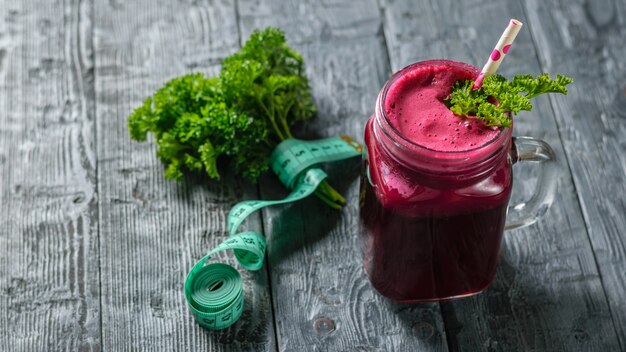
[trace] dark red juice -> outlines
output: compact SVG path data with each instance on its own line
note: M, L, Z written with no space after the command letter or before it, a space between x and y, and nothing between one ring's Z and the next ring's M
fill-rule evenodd
M426 301L448 299L480 292L490 284L495 274L512 182L511 161L508 155L511 141L510 130L493 129L472 118L462 119L453 115L443 103L456 79L474 78L478 72L471 66L450 61L441 60L418 63L408 67L392 77L379 96L376 113L367 123L365 133L367 152L364 163L361 191L360 208L366 271L374 287L385 296L398 301Z

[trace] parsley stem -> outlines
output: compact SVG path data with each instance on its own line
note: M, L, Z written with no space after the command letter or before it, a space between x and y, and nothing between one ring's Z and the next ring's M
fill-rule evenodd
M292 135L288 126L285 119L281 119L281 123L285 131L288 138L293 138L293 135Z
M337 209L341 209L341 205L329 199L323 191L319 188L315 191L315 195L325 203L331 207L332 208Z
M283 135L278 127L278 126L274 120L275 119L269 119L272 125L274 130L278 136L281 141L286 139L284 135Z
M322 200L331 207L336 209L340 209L346 202L344 197L328 184L328 183L325 179L318 187L315 193Z
M271 123L275 133L276 133L279 138L280 142L281 141L286 139L279 128L274 119L274 117L273 110L271 113L270 111L260 98L260 97L256 96L257 103L261 106L264 111L265 112L268 119ZM272 111L273 109L273 104L272 106Z

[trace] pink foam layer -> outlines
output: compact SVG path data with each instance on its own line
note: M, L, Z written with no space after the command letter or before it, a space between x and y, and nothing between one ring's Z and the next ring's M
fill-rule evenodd
M474 117L463 119L454 115L442 101L450 94L453 85L457 80L474 79L474 73L455 66L428 66L417 67L396 80L389 89L384 107L392 125L409 140L424 147L438 151L467 151L488 143L498 136L500 129L488 127Z

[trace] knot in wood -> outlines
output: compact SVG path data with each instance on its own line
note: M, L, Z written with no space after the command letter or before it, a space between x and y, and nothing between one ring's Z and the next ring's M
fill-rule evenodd
M320 317L314 321L313 325L317 333L321 335L327 335L332 333L336 329L335 324L335 323L332 319L325 317Z
M435 330L433 326L431 324L423 322L418 322L413 325L413 331L416 336L421 340L426 340L431 338L434 334Z

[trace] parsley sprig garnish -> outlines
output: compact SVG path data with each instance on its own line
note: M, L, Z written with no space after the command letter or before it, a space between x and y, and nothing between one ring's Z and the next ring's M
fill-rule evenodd
M511 127L511 114L516 114L522 110L532 111L530 99L542 94L551 93L567 94L566 85L572 83L574 79L558 74L554 80L547 74L542 74L536 77L529 75L516 75L511 82L504 77L496 74L485 78L480 89L473 89L474 80L457 81L454 86L452 92L445 102L454 114L468 116L477 116L488 126ZM493 103L497 100L497 105Z

